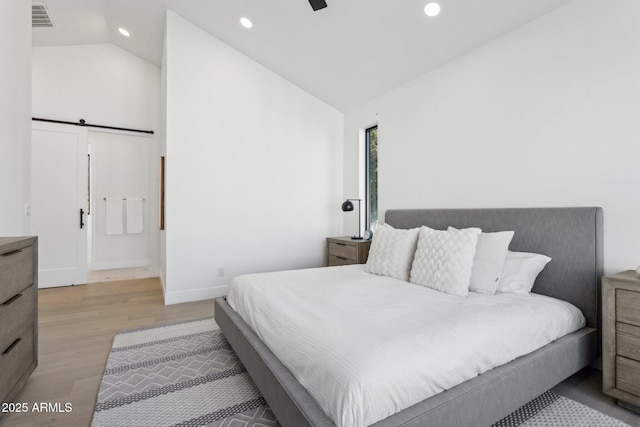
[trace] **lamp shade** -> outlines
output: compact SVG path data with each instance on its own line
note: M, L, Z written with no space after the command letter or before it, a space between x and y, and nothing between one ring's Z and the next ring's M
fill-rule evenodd
M350 200L346 200L342 205L342 211L345 212L349 212L354 210L354 206L352 202Z

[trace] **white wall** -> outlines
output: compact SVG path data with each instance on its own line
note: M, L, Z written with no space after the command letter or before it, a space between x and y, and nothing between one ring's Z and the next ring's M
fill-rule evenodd
M71 121L77 121L82 118L88 123L102 124L119 127L156 130L160 123L160 68L112 44L95 44L93 45L42 47L33 47L33 113L34 117Z
M31 33L30 16L31 10L29 2L13 1L1 1L0 6L0 77L0 236L25 235L29 233L29 220L24 214L24 206L30 202L30 152L31 130Z
M484 207L601 206L604 210L604 255L606 273L633 268L640 264L640 199L636 194L640 186L640 118L640 1L628 0L609 1L605 8L597 0L577 0L519 29L475 50L416 80L345 114L345 195L354 194L358 184L358 172L351 169L358 163L358 129L376 120L379 125L379 200L381 213L390 208L461 208Z
M166 49L166 133L167 189L165 302L170 304L225 294L230 278L243 273L282 269L323 266L325 260L325 238L341 231L342 161L343 116L339 112L171 12L167 13ZM218 277L218 268L225 268L225 277Z
M33 47L33 117L76 122L82 118L88 123L128 128L159 131L161 127L160 68L112 44L98 44L77 46ZM148 226L152 267L159 268L160 263L159 226L159 171L160 141L156 135L148 139L150 151L146 166L150 173L146 178L151 190L145 205L149 214ZM103 257L97 261L103 266L124 267L139 263L139 259L128 258L128 262L114 262L125 253L108 245L97 248L96 256ZM115 172L119 155L116 149L112 151L108 149L93 153L92 160L107 168L111 161ZM135 248L130 248L135 253L140 252ZM99 131L92 128L94 134Z

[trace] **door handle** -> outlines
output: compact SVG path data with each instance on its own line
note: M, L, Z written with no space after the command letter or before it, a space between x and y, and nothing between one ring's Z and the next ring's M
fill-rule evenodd
M80 229L84 228L84 211L81 207L80 210Z

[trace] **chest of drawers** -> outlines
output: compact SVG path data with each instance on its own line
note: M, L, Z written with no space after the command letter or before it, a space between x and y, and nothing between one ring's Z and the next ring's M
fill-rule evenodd
M362 264L366 263L368 257L371 241L367 240L356 240L349 237L335 237L331 238L327 238L328 266L333 266L355 264Z
M6 402L11 401L24 385L37 365L37 237L1 237L0 242L0 402Z
M607 394L616 398L620 405L636 411L640 411L640 276L634 271L627 271L603 278L603 305L603 391Z

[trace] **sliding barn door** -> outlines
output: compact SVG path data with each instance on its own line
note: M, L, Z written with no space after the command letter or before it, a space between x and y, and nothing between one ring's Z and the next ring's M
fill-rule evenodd
M87 129L79 126L33 122L32 131L31 196L31 234L39 236L39 288L87 283L87 227L85 226L88 203L88 162Z

